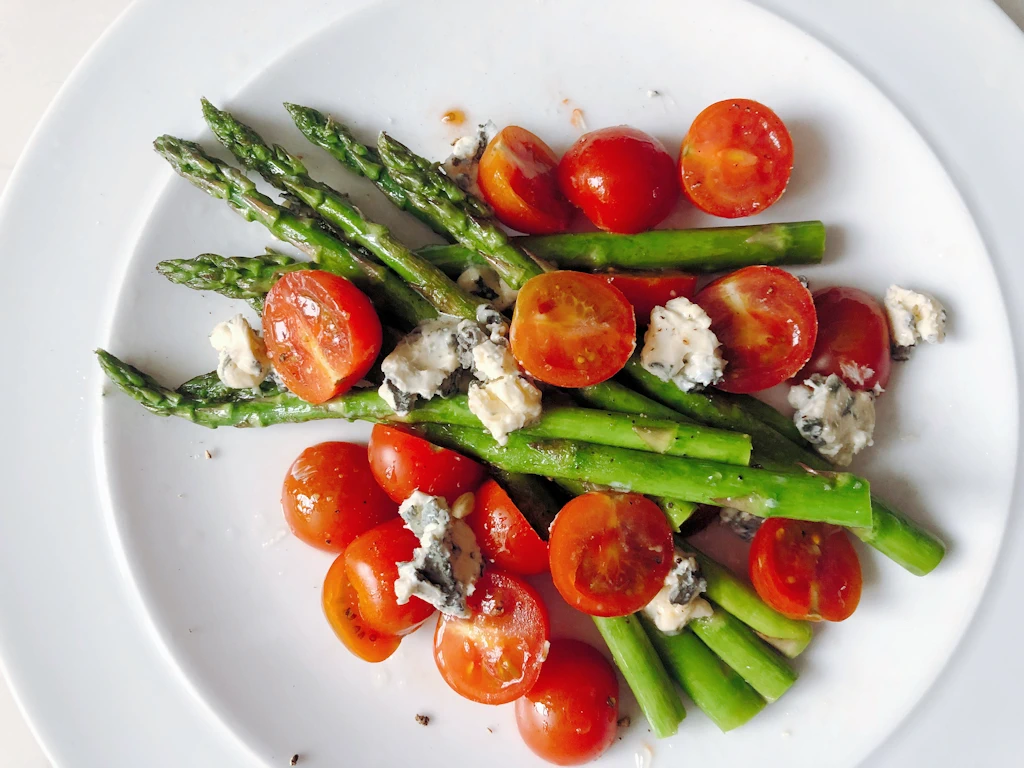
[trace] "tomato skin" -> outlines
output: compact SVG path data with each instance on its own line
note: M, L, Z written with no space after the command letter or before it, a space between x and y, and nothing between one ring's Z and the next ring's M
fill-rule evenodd
M887 385L891 370L890 342L887 316L878 301L868 293L852 287L831 287L814 292L813 296L818 322L817 338L809 362L797 375L797 380L802 381L816 373L824 375L837 374L851 389L871 391L876 385L884 389Z
M679 165L679 171L684 194L698 208L710 214L726 218L737 218L759 213L777 201L788 185L793 163L793 144L788 130L775 113L763 104L748 99L730 99L710 105L695 118L682 143Z
M559 188L557 177L558 158L547 144L529 130L516 126L509 126L502 129L488 144L478 164L478 183L485 199L491 206L502 223L516 230L529 234L549 234L565 231L570 221L573 210Z
M724 378L715 386L727 392L750 393L767 389L789 379L806 364L814 347L818 329L817 319L811 294L797 279L782 269L772 266L752 266L743 268L719 278L701 290L693 300L711 317L711 328L722 344L723 356L727 362Z
M488 480L476 491L474 511L465 520L474 532L482 553L487 560L503 570L520 575L535 575L548 572L548 545L529 524L525 517L501 486L495 480Z
M510 330L511 351L524 369L535 378L553 385L573 388L593 385L606 380L621 370L634 350L636 341L636 322L632 306L621 292L598 275L567 271L554 271L531 278L521 289L516 303Z
M749 564L750 579L759 596L774 609L793 619L842 621L853 614L859 602L862 589L862 575L858 556L845 531L837 526L771 517L762 524L751 545Z
M337 636L350 651L362 660L373 663L384 661L391 656L398 647L401 641L400 637L384 634L369 626L360 614L358 597L348 580L345 563L345 555L341 554L332 564L325 578L322 593L322 605L326 618Z
M515 703L516 721L521 737L530 749L541 758L557 765L578 765L597 758L614 742L617 732L618 710L618 682L614 668L598 650L578 640L557 639L552 641L548 657L533 688Z
M398 605L394 585L398 577L398 563L411 561L419 543L417 538L405 525L399 517L358 536L345 551L345 569L348 580L357 597L360 614L367 624L381 633L400 637L414 631L435 612L433 606L414 596L404 605Z
M368 372L380 351L382 336L380 320L370 300L350 282L343 277L319 270L304 270L284 274L267 294L263 315L263 328L269 358L288 389L307 402L320 404L348 390Z
M649 325L651 312L658 306L663 306L672 299L680 296L690 299L694 297L698 277L689 273L665 271L654 273L612 273L600 275L612 285L620 290L633 307L638 327Z
M550 629L547 610L540 596L532 586L515 576L495 569L485 571L467 602L472 616L466 619L440 614L435 632L434 643L435 661L444 681L460 695L475 702L494 705L512 702L531 689L536 682L544 662Z
M370 469L365 446L346 442L324 442L305 449L295 460L287 472L282 489L282 506L285 518L294 535L307 544L327 551L342 552L355 537L397 516L397 505L378 487Z
M483 482L485 471L482 465L455 452L435 445L415 435L396 427L378 424L373 427L368 447L369 464L376 481L390 498L400 503L418 489L430 495L444 497L450 506L463 493L473 491Z
M553 584L568 604L589 615L607 617L630 615L651 601L660 589L672 565L673 555L672 532L663 512L655 503L641 495L593 491L569 501L556 516L549 537L550 561Z
M563 193L572 204L581 209L590 221L602 230L620 233L637 233L652 228L670 213L678 198L679 191L673 160L660 141L637 129L626 126L615 126L594 131L581 136L563 156L558 166L558 178Z

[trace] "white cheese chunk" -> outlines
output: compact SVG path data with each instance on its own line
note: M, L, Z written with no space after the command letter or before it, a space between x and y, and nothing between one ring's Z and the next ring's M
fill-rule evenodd
M535 422L542 415L542 394L539 389L523 376L517 373L484 382L471 382L468 394L468 404L470 411L480 419L484 426L499 443L505 444L509 433Z
M452 153L444 162L442 166L446 173L450 177L465 190L479 197L480 191L477 184L478 164L488 143L498 132L497 126L492 121L488 121L478 126L478 130L473 134L461 137L452 143Z
M481 381L488 381L510 375L518 375L520 371L508 345L503 339L496 343L489 339L475 346L472 351L474 376Z
M788 398L790 405L795 408L794 422L800 432L815 448L820 454L840 466L848 465L856 453L871 445L875 421L874 399L870 393L861 391L851 391L839 377L833 374L825 378L816 373L802 385L792 386Z
M476 581L483 571L483 559L472 529L462 520L454 519L444 498L432 496L417 490L399 507L399 513L406 525L419 539L419 545L414 552L413 560L397 564L399 576L394 587L398 604L405 605L414 595L446 614L468 618L470 614L465 599L474 592Z
M467 292L486 300L498 311L503 311L514 304L518 295L518 291L508 286L500 277L496 271L488 267L480 266L471 266L461 273L457 280L458 286Z
M443 316L423 323L404 338L382 362L381 366L385 379L378 392L396 412L406 413L417 398L429 399L439 394L449 394L454 388L454 376L461 367L458 336L461 321L452 317Z
M763 518L759 517L738 509L728 507L724 507L719 509L719 517L722 522L737 535L746 541L752 541L757 531L763 522Z
M226 387L239 389L259 387L270 372L271 366L263 340L251 327L245 318L240 313L228 321L217 324L210 335L210 343L219 354L219 360L217 369L218 377Z
M889 323L892 340L895 346L905 348L914 346L922 340L928 343L941 343L945 337L946 312L942 304L934 297L926 293L912 291L892 284L885 294L884 303L889 319Z
M659 630L668 635L678 635L692 619L711 617L713 612L709 603L699 596L707 589L706 580L701 576L699 567L695 558L677 549L675 553L673 566L666 578L662 588L655 597L643 610Z
M676 297L662 307L656 307L651 314L650 324L646 332L641 357L642 366L663 381L673 381L683 392L700 389L718 382L722 378L725 365L716 335L710 329L711 321L703 309L684 297Z

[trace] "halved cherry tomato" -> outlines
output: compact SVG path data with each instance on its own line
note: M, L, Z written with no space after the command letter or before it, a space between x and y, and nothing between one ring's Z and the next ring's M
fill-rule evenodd
M865 291L849 287L831 287L813 293L813 298L818 320L818 334L810 360L797 376L799 382L816 373L824 375L835 374L841 377L850 388L856 390L872 390L876 385L883 388L887 385L891 367L888 321L885 313L877 300Z
M680 296L692 300L698 279L696 275L680 272L666 272L653 273L614 273L601 275L611 284L620 290L634 308L637 324L644 326L649 325L651 312L655 307L663 306L669 301Z
M557 270L531 278L521 289L515 307L510 332L511 352L530 375L549 384L565 387L584 387L604 381L621 370L635 349L636 323L632 307L622 292L597 275Z
M401 519L395 519L360 535L345 550L345 565L347 578L357 598L360 615L369 626L384 634L403 636L415 630L435 612L433 606L414 596L404 605L398 604L394 586L398 576L398 563L411 561L419 542L416 536L406 527Z
M587 614L607 617L633 614L650 602L661 588L672 565L673 555L672 532L664 514L655 503L641 495L604 492L593 492L574 498L560 510L551 528L549 543L553 585L570 605Z
M636 233L652 228L667 216L676 202L679 192L673 160L660 141L641 131L626 125L597 130L581 136L563 156L559 164L558 175L561 189L570 202L581 209L592 223L601 229L621 233Z
M497 217L505 225L527 234L544 234L564 231L568 225L572 214L571 207L560 191L556 173L558 158L546 143L526 129L516 126L508 126L501 130L488 144L478 164L478 183L484 197L494 210Z
M853 614L859 602L862 586L862 575L858 556L845 531L836 526L777 518L770 518L763 523L752 542L749 564L750 579L759 596L769 605L784 615L795 619L841 621Z
M748 99L734 99L715 103L703 110L694 120L682 143L680 159L680 173L684 193L695 206L710 214L727 218L736 218L759 213L774 203L784 192L789 180L793 164L793 145L788 130L775 113L763 104Z
M534 575L548 571L548 545L531 526L525 517L501 486L495 480L488 480L476 491L474 512L465 519L473 530L484 557L500 568L520 575Z
M617 731L619 690L614 668L599 651L584 642L568 639L552 640L548 657L533 688L515 703L516 721L520 735L531 750L541 758L557 765L578 765L597 758L614 742Z
M295 460L285 477L282 492L282 505L286 521L294 534L308 545L340 553L357 536L396 516L397 506L377 485L369 466L366 446L347 442L324 442L305 449Z
M390 657L399 646L401 638L396 636L384 634L369 625L361 616L358 597L348 581L344 553L334 560L325 578L322 594L322 605L327 619L337 636L352 653L367 662L380 662Z
M403 502L417 489L430 495L444 497L450 506L462 494L476 489L484 479L485 469L478 463L447 449L435 445L402 429L379 424L374 426L368 446L369 464L378 484L394 501Z
M722 344L727 365L724 378L717 386L726 392L749 393L767 389L789 379L806 364L814 347L817 333L817 321L811 293L796 278L783 270L772 266L751 266L736 271L716 280L701 290L693 300L709 314L712 329Z
M308 402L322 403L344 392L363 377L373 364L380 350L382 335L380 320L370 300L350 282L343 277L319 270L304 270L289 273L280 278L267 295L263 315L264 335L270 360L289 390Z
M476 583L474 592L467 600L472 616L466 619L440 614L435 632L434 653L437 666L445 682L463 697L484 704L503 704L515 700L531 689L536 682L547 653L549 632L548 614L540 596L532 586L515 576L496 570L487 570Z

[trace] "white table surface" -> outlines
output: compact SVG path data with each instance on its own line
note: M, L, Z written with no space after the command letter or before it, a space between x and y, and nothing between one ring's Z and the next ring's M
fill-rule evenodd
M130 4L129 0L0 0L0 104L4 105L3 116L0 120L0 191L4 188L12 170L34 127L72 69L108 26ZM49 763L25 722L5 682L0 678L0 766L7 768L47 768ZM1019 25L1024 29L1024 0L995 0Z

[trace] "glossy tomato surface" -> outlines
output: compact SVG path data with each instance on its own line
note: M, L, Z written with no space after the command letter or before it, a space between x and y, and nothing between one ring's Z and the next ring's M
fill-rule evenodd
M369 464L378 484L395 501L402 502L416 490L435 496L444 497L450 506L463 493L473 491L483 482L485 471L480 464L455 452L435 445L402 429L378 424L373 427L368 447Z
M617 126L594 131L581 136L563 156L558 166L558 176L562 191L571 203L581 209L590 221L602 230L620 233L636 233L652 228L667 216L678 199L679 189L673 159L658 140L643 132L627 126Z
M534 588L518 577L491 568L477 581L475 591L467 600L471 615L469 619L440 614L434 636L434 657L442 677L450 687L465 698L484 704L504 704L515 700L531 689L536 682L546 655L549 636L549 621L546 607Z
M697 207L710 214L727 218L743 217L761 212L778 200L786 189L793 166L794 151L790 134L781 120L771 109L755 101L744 99L730 99L713 104L701 112L694 120L682 143L680 158L680 176L685 195Z
M638 327L649 325L651 313L655 307L664 306L668 301L681 296L689 299L693 299L698 279L696 275L680 272L663 271L655 273L614 273L601 275L614 286L620 290L633 307Z
M529 234L548 234L564 231L568 225L573 211L559 188L557 176L558 158L546 143L526 129L516 126L507 126L490 141L479 162L477 180L484 197L502 223L516 230Z
M593 492L574 498L560 510L551 528L549 543L551 572L554 585L568 604L587 614L606 617L629 615L643 608L660 590L672 564L673 555L672 532L663 511L652 501L641 495L606 492Z
M495 480L488 480L476 491L474 511L465 519L473 531L484 557L499 568L509 572L524 575L535 575L548 571L548 545L531 526L525 517L503 488Z
M751 266L732 272L713 282L700 291L694 300L710 316L712 329L722 344L723 354L727 364L724 377L716 386L726 392L749 393L767 389L789 379L806 364L814 347L818 328L813 299L809 291L794 277L784 270L771 266Z
M858 556L846 532L837 526L778 518L772 518L765 521L755 536L750 549L749 574L752 583L761 599L782 614L795 619L841 621L852 615L859 602L862 589L862 574Z
M341 552L357 536L397 516L397 504L382 491L371 473L365 445L343 442L324 442L305 449L296 459L287 472L282 489L282 505L286 521L294 534L307 544L330 551Z
M622 292L597 275L568 271L554 271L531 278L521 289L516 303L510 330L511 350L525 371L540 381L563 387L584 387L606 380L621 370L634 350L636 341L636 323L633 308Z
M525 696L516 701L516 721L520 734L529 748L540 757L557 765L578 765L597 758L614 742L617 732L618 710L618 683L614 667L599 651L584 642L568 639L552 640L549 653L536 684Z
M887 317L882 307L874 297L859 289L848 287L831 287L814 292L813 297L818 323L817 338L809 361L796 377L799 382L816 373L824 375L834 374L840 376L851 389L869 391L878 386L884 389L887 385L891 369L890 339Z
M380 350L382 338L382 329L377 313L369 299L345 278L321 270L304 270L285 274L274 284L266 298L263 315L263 332L270 360L289 390L308 402L322 403L344 392L362 378L372 366Z
M392 635L383 634L368 624L361 615L358 597L349 582L345 564L345 555L341 554L334 562L327 573L322 589L322 605L326 618L338 637L349 651L365 661L377 663L389 658L399 646L402 638Z

